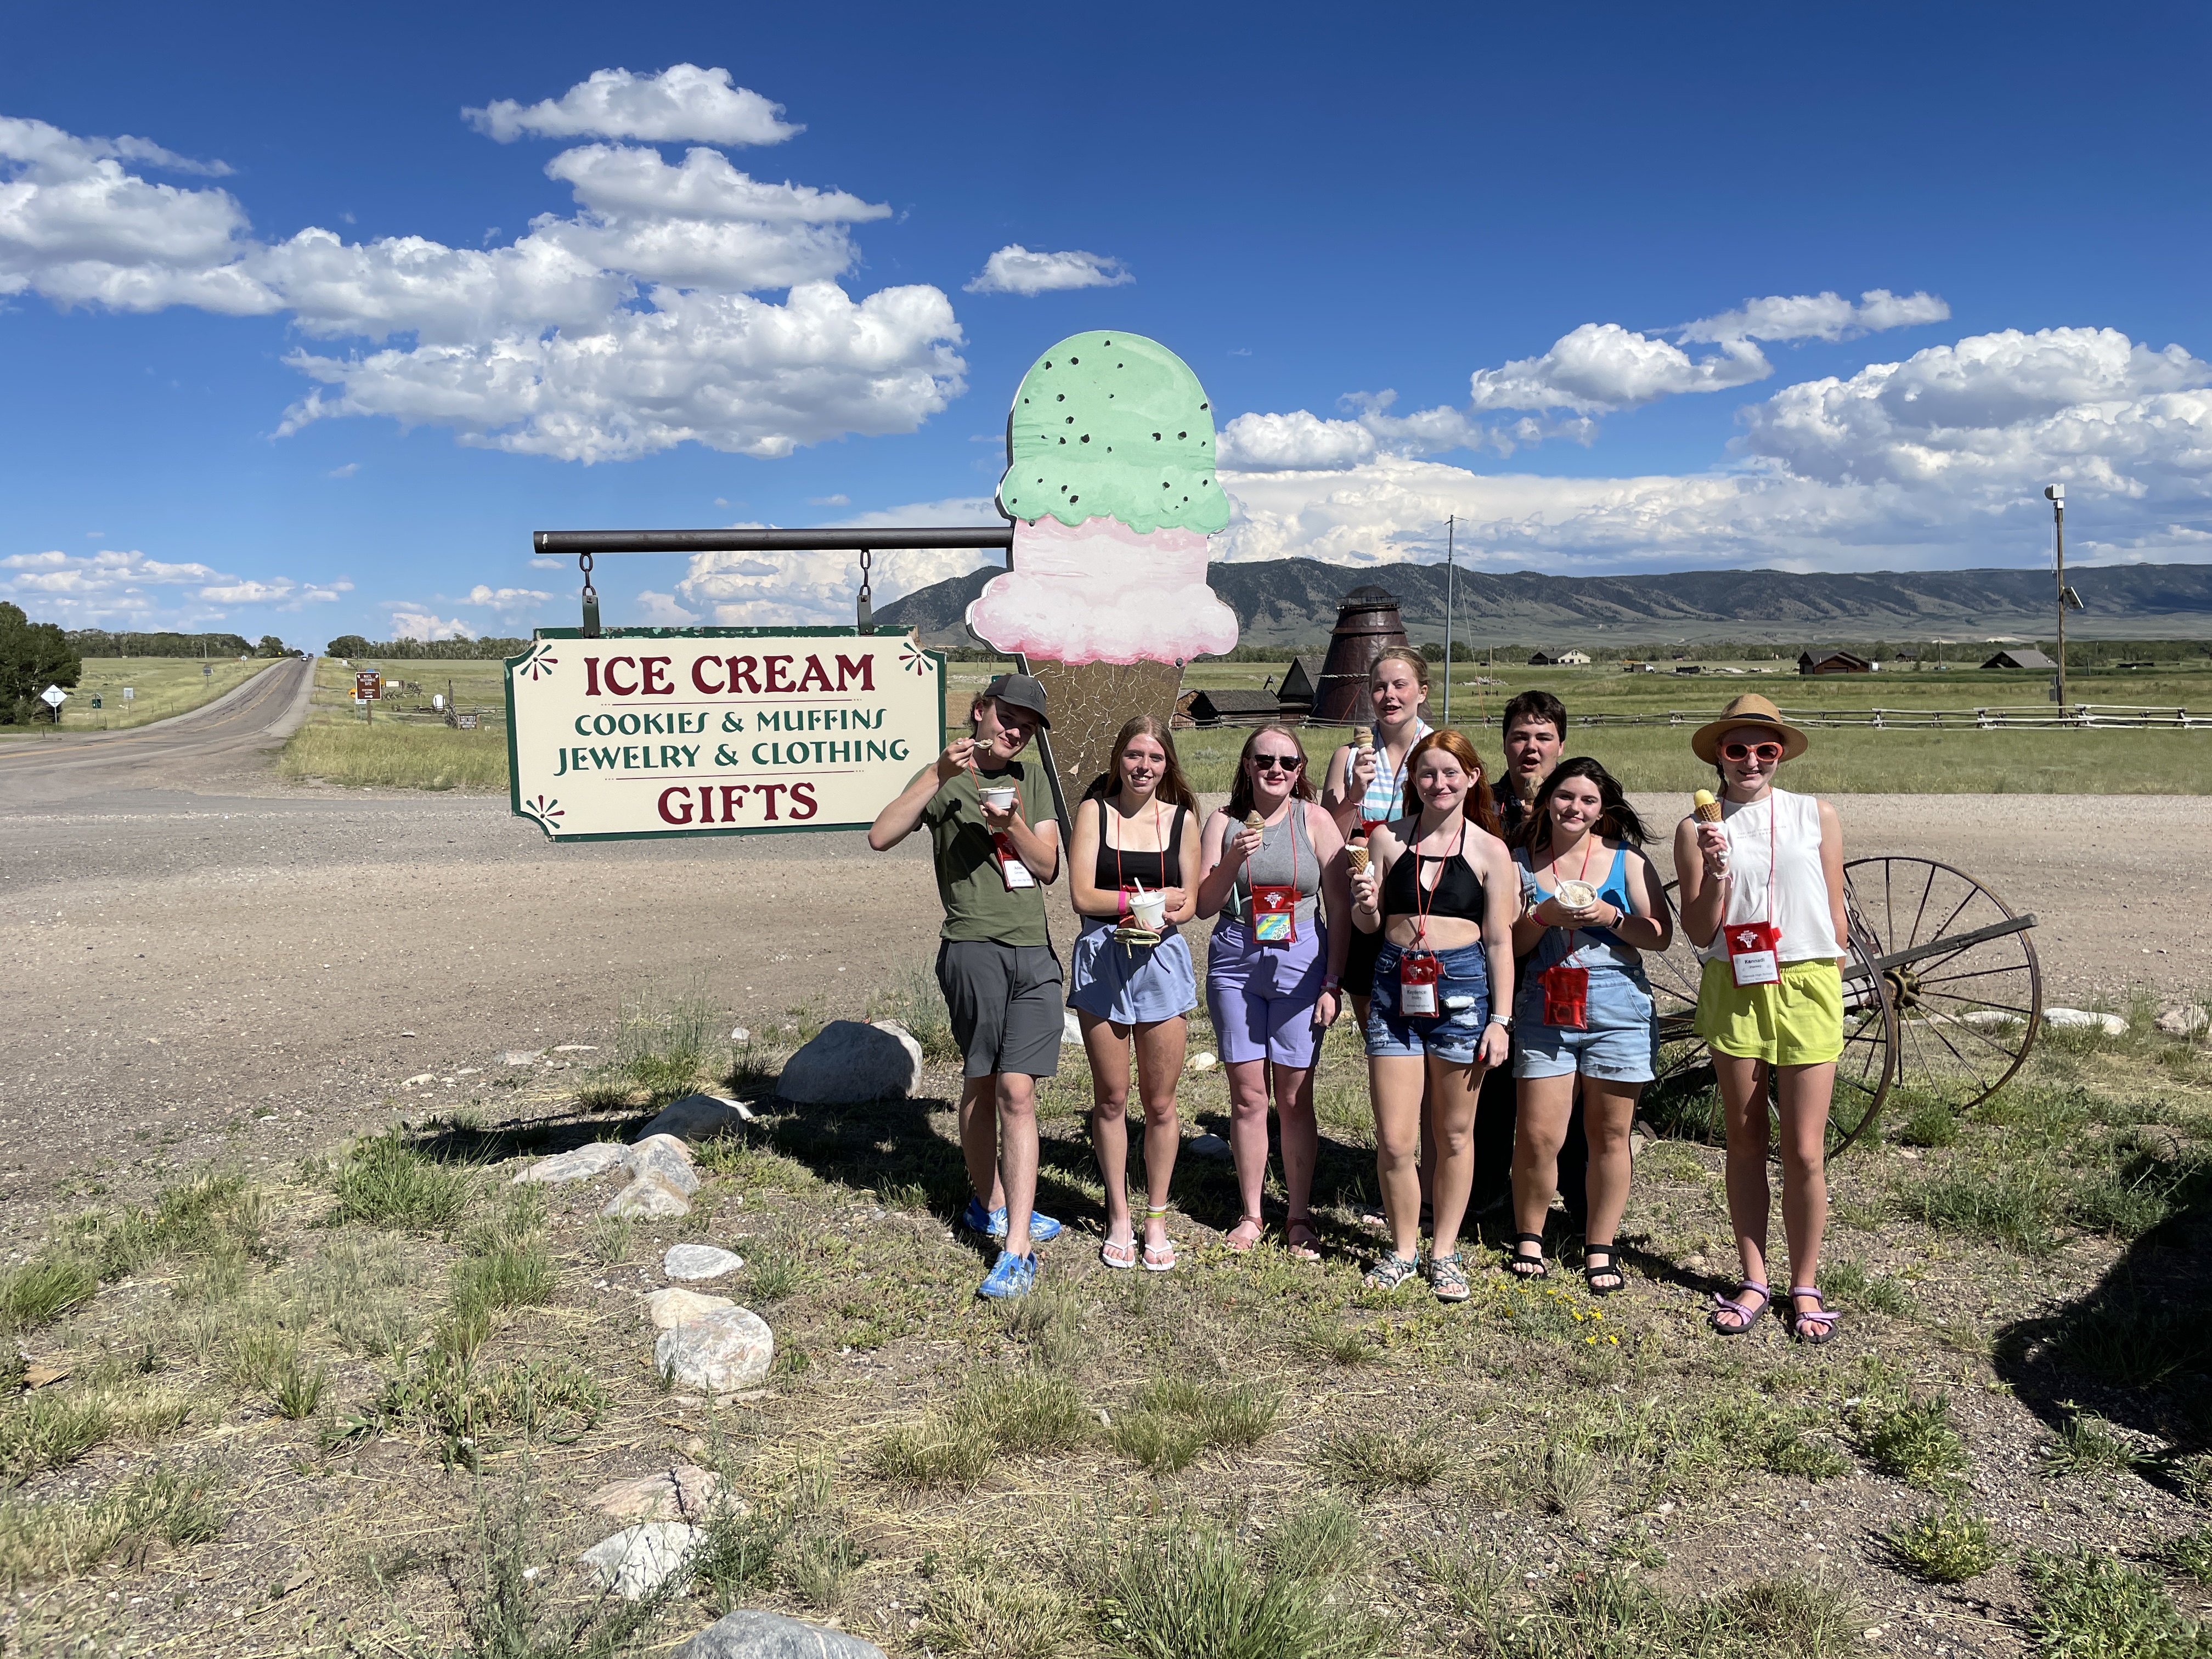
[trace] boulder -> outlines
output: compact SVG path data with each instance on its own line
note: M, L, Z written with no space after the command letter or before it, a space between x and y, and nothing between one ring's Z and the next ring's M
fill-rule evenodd
M689 1197L677 1190L657 1174L648 1173L636 1176L601 1209L602 1215L647 1218L681 1217L690 1213Z
M586 1499L588 1507L622 1522L681 1522L698 1527L708 1519L721 1482L716 1474L688 1462L665 1470L606 1485Z
M2167 1036L2192 1037L2203 1035L2212 1022L2212 1010L2203 1005L2177 1005L2163 1009L2156 1018L2155 1027L2160 1032Z
M694 1243L680 1243L671 1247L664 1256L663 1272L670 1279L691 1282L716 1279L737 1271L744 1266L743 1257L719 1247Z
M634 1177L648 1174L655 1176L687 1197L697 1191L701 1182L694 1169L687 1145L681 1139L671 1134L656 1134L641 1139L621 1152L621 1162Z
M503 1053L501 1058L503 1064L509 1066L524 1066L535 1064L541 1057L542 1050L509 1050Z
M614 1142L595 1142L570 1152L548 1157L514 1176L511 1184L538 1183L560 1183L598 1177L623 1163L624 1148Z
M581 1564L591 1569L602 1586L635 1601L685 1571L690 1558L707 1536L702 1528L676 1522L650 1522L629 1526L597 1544L580 1558Z
M871 1024L840 1019L831 1023L787 1061L776 1090L781 1097L801 1103L842 1104L910 1096L920 1079L924 1060L919 1042L896 1020Z
M684 1385L706 1394L732 1394L762 1381L769 1372L773 1356L773 1335L768 1324L744 1307L734 1306L713 1311L695 1321L664 1332L654 1344L656 1369Z
M671 1659L886 1659L882 1650L872 1644L843 1632L760 1610L742 1610L727 1614L676 1650Z
M2125 1036L2128 1029L2126 1019L2118 1014L2081 1010L2065 1007L2047 1007L2043 1012L2042 1018L2045 1024L2058 1028L2096 1030L2109 1036L2117 1037Z
M736 1305L730 1298L701 1294L672 1286L653 1293L645 1299L649 1318L657 1329L668 1330L690 1322L715 1310Z
M1204 1133L1192 1138L1185 1144L1185 1149L1193 1155L1209 1158L1224 1159L1231 1157L1231 1148L1226 1139L1210 1133Z
M741 1103L728 1098L696 1093L672 1103L646 1125L640 1135L640 1140L665 1135L696 1143L734 1132L742 1123L751 1120L753 1114Z

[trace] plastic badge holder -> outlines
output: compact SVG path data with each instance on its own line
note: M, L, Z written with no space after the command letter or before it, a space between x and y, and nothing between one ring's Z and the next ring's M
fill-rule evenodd
M1544 970L1538 977L1543 997L1543 1024L1549 1027L1577 1030L1587 1030L1588 969L1561 962Z
M1440 960L1431 953L1423 952L1403 955L1399 964L1400 1012L1407 1016L1435 1017L1438 1011L1437 984L1441 975Z
M1778 928L1768 923L1745 923L1730 926L1724 931L1734 981L1739 988L1778 982Z
M1255 884L1252 888L1253 939L1259 944L1272 945L1287 945L1296 942L1295 910L1297 896L1297 888L1287 884Z

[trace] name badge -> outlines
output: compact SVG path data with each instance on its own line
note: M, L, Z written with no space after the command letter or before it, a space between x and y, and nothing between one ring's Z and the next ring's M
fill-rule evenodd
M1440 960L1431 953L1423 952L1403 955L1399 964L1400 1011L1403 1015L1432 1017L1438 1013L1437 985L1441 970Z
M1545 969L1538 975L1543 1002L1543 1024L1555 1028L1577 1030L1587 1030L1588 969L1562 962Z
M1010 835L1001 832L994 834L994 851L1002 878L1008 890L1017 890L1036 887L1036 876L1023 861L1014 848Z
M1286 945L1296 942L1295 910L1297 899L1297 889L1290 884L1255 884L1251 888L1253 939L1261 945Z
M1779 981L1778 950L1779 929L1769 923L1747 923L1731 926L1723 930L1735 985L1741 988Z

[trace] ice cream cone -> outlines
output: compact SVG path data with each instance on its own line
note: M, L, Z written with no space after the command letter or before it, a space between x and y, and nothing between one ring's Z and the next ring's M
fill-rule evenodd
M1355 747L1363 752L1372 750L1373 744L1371 729L1364 725L1353 727L1352 734Z
M1370 849L1364 845L1354 844L1347 847L1346 853L1350 871L1355 876L1364 872L1370 863Z
M1264 833L1265 820L1256 811L1249 811L1243 824L1245 829L1255 833Z
M1723 817L1723 806L1709 791L1701 788L1695 792L1693 797L1693 816L1701 823L1720 823Z

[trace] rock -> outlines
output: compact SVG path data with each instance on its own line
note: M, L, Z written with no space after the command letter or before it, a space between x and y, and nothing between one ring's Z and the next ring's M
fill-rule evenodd
M924 1062L921 1046L904 1026L893 1020L870 1024L839 1019L832 1022L787 1061L776 1090L781 1097L802 1103L854 1103L910 1096L919 1080Z
M720 1485L718 1475L688 1462L666 1470L610 1484L592 1494L586 1501L587 1506L619 1521L629 1522L680 1521L696 1526L704 1524Z
M1194 1155L1216 1158L1229 1158L1231 1155L1231 1148L1225 1139L1209 1132L1194 1137L1185 1143L1185 1150Z
M552 1052L558 1053L583 1053L596 1052L597 1045L574 1043L565 1043L556 1046Z
M428 1085L437 1080L434 1073L425 1073L404 1079L401 1086L410 1088Z
M744 1266L743 1258L731 1251L714 1246L693 1243L681 1243L670 1247L664 1258L663 1271L671 1279L690 1282L715 1279L737 1271Z
M732 1029L730 1036L730 1041L741 1044L749 1043L752 1038L749 1029L741 1025Z
M680 1384L708 1395L729 1395L767 1376L774 1354L772 1331L763 1320L744 1308L734 1306L707 1314L697 1320L664 1332L654 1344L655 1367Z
M567 1182L596 1177L623 1164L623 1147L614 1142L595 1142L565 1153L547 1157L515 1175L509 1184Z
M1203 1073L1214 1068L1218 1063L1217 1055L1211 1051L1200 1051L1191 1058L1188 1063L1188 1069L1195 1073Z
M690 1557L705 1540L704 1530L682 1522L661 1521L632 1525L599 1542L579 1559L593 1571L601 1585L633 1601L684 1571Z
M672 1329L690 1322L715 1310L736 1305L730 1298L703 1295L672 1286L653 1292L645 1299L648 1315L656 1329Z
M1978 1029L1989 1030L2016 1026L2023 1023L2019 1015L2000 1009L1981 1009L1970 1011L1958 1017L1956 1023Z
M656 1175L648 1173L636 1176L600 1210L603 1215L650 1218L686 1216L690 1212L690 1200Z
M2162 1034L2177 1036L2195 1036L2203 1035L2212 1024L2212 1011L2203 1005L2176 1005L2162 1010L2156 1018L2155 1027Z
M1063 1046L1083 1047L1084 1040L1079 1022L1076 1012L1073 1008L1064 1009L1063 1033L1062 1039Z
M501 1063L510 1066L520 1066L533 1065L541 1056L541 1050L511 1050L503 1052L501 1057Z
M739 1125L752 1119L754 1114L739 1102L709 1095L695 1093L671 1103L647 1124L640 1134L640 1141L659 1136L672 1136L686 1142L699 1142L733 1132Z
M671 1659L885 1659L882 1649L843 1632L760 1610L742 1610L728 1613L676 1650Z
M621 1162L634 1177L649 1174L659 1177L672 1188L688 1197L696 1192L701 1183L684 1142L674 1135L662 1133L645 1137L621 1152Z
M2047 1007L2043 1012L2043 1022L2051 1027L2100 1030L2104 1035L2115 1037L2125 1036L2128 1028L2126 1020L2119 1015L2063 1007Z

